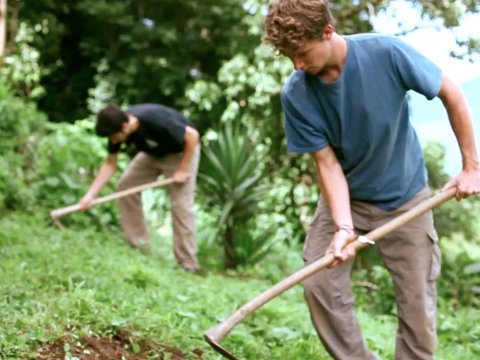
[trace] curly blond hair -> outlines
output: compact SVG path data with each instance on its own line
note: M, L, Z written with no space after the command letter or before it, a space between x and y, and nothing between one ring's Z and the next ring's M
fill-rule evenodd
M269 4L269 9L265 21L265 34L263 38L264 42L271 45L282 53L293 50L294 52L301 44L302 40L307 40L320 39L326 26L330 24L334 25L334 20L329 8L328 0L271 0Z

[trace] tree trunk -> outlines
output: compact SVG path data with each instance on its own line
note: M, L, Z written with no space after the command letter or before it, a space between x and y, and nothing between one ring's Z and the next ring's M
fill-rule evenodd
M4 55L5 51L6 38L6 34L7 12L7 0L0 0L0 57Z
M227 225L225 230L224 247L224 262L225 268L230 269L232 269L236 267L234 256L234 247L233 230L233 226Z

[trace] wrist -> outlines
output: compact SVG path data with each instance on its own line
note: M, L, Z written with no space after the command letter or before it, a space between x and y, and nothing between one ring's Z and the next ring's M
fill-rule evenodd
M463 159L463 170L468 171L478 171L480 168L480 163L478 158L476 157L466 157L466 155Z
M354 227L352 225L346 224L341 224L337 226L335 232L339 232L342 231L346 232L350 234L355 234Z
M176 172L187 172L188 167L187 167L183 165L179 166L176 170Z

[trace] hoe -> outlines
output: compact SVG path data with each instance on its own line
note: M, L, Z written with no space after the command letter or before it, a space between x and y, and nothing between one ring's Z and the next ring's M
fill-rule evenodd
M94 200L91 205L93 206L97 205L113 200L117 199L136 193L152 188L163 186L173 183L173 178L168 178L144 184L137 186L101 197ZM64 225L60 222L59 217L68 214L75 212L82 210L81 209L79 204L75 204L69 206L53 210L49 213L54 223L60 228L64 228Z
M204 334L204 338L215 350L226 358L232 360L238 360L235 356L223 347L220 343L232 330L237 324L241 322L249 315L271 300L315 273L329 266L334 260L333 255L329 254L291 275L265 291L241 307L229 317L214 327L207 330ZM422 202L407 212L363 236L359 236L354 244L356 251L361 249L380 240L384 236L428 211L433 208L447 201L455 195L456 188L450 188Z

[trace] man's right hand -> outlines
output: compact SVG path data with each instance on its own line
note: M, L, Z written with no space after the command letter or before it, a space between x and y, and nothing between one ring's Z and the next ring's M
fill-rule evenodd
M343 230L339 230L334 233L334 237L327 250L325 254L332 254L336 260L327 268L333 268L339 265L343 265L348 261L354 258L356 254L355 247L353 246L356 240L356 237L354 233Z
M92 203L94 199L94 197L87 194L88 195L86 195L80 199L79 203L80 209L81 210L83 211L89 209L92 205Z

